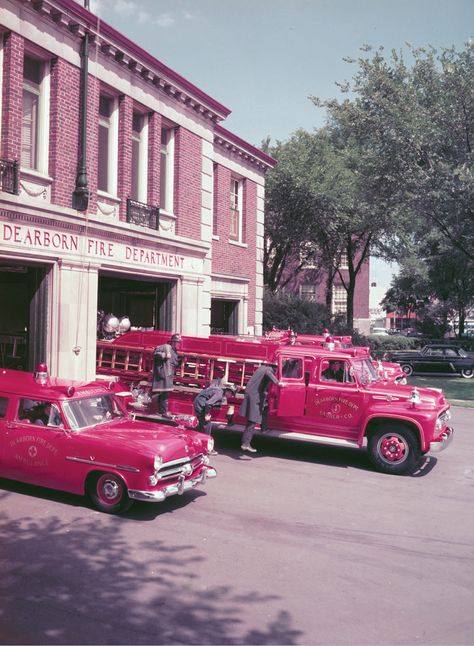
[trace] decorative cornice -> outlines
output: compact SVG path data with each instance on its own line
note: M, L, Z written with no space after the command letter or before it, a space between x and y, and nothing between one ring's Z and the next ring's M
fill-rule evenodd
M226 149L226 151L236 155L251 163L256 165L265 171L276 166L277 160L237 136L224 128L217 123L214 130L214 143L221 146Z
M227 118L231 111L157 59L74 0L18 0L24 5L30 5L33 10L46 19L50 19L57 27L68 32L78 39L82 38L88 32L90 44L95 44L102 54L122 66L152 87L181 105L195 112L202 118L209 121L214 129L214 143L265 172L276 165L278 161L221 126L219 122Z
M91 42L95 42L103 54L131 71L143 80L181 104L186 106L214 124L226 118L231 111L137 45L74 0L21 0L23 5L29 4L37 13L46 18L50 18L58 27L68 31L76 37L81 38L88 32Z

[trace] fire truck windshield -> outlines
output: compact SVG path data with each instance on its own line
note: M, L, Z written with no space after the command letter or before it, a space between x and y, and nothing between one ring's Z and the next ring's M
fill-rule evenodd
M64 413L72 430L77 430L110 422L111 420L124 417L124 413L112 394L103 394L102 395L89 397L67 401L63 405Z
M352 365L353 371L357 378L360 383L365 385L370 383L377 382L380 380L376 370L373 365L369 358L361 358L353 361Z

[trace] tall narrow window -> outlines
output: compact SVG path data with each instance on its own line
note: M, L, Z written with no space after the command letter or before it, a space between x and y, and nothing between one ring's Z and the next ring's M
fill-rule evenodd
M161 135L160 179L160 208L169 213L173 213L173 196L174 174L174 128L162 128Z
M340 269L348 269L348 257L347 252L343 252L341 253L340 262Z
M110 158L111 152L110 148L111 128L111 120L113 104L113 100L109 97L101 95L99 101L99 127L98 150L98 189L106 192L110 192Z
M304 299L310 301L317 301L317 288L315 284L309 283L304 283L300 285L300 296Z
M231 181L230 208L230 228L229 239L235 241L242 241L242 196L241 183L239 180L232 178Z
M40 98L42 75L42 62L25 55L24 61L23 78L23 108L22 131L22 140L21 163L23 167L35 170L39 169L39 153L38 149L39 141L39 134Z
M213 164L213 183L212 181L213 189L213 198L212 202L213 206L213 211L212 232L213 236L218 236L218 216L217 197L218 193L217 186L217 164Z
M146 120L144 115L138 112L134 112L132 126L132 157L131 180L131 199L145 203L147 194L147 158L146 154L147 144L147 135Z
M347 311L347 292L343 286L333 286L333 305L332 309L334 314L345 314Z

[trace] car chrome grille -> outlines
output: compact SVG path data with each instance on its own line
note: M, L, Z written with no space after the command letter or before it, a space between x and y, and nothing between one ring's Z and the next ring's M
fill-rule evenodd
M184 458L164 463L157 472L157 478L162 481L182 476L189 477L200 467L204 464L203 455L199 454L190 458Z

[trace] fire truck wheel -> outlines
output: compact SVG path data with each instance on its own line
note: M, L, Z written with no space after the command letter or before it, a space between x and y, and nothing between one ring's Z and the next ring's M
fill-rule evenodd
M474 375L474 370L471 368L466 368L461 371L462 378L463 377L469 379L473 377Z
M88 487L89 495L94 506L99 510L103 512L113 514L126 512L132 506L133 502L128 496L127 490L126 486L120 477L112 473L98 473L91 480Z
M413 431L400 424L385 424L373 432L368 441L368 449L371 460L376 468L380 471L391 474L400 475L412 472L420 460L421 454L419 443Z
M406 376L411 376L413 373L413 367L409 364L401 364L401 368L403 372L404 372Z

